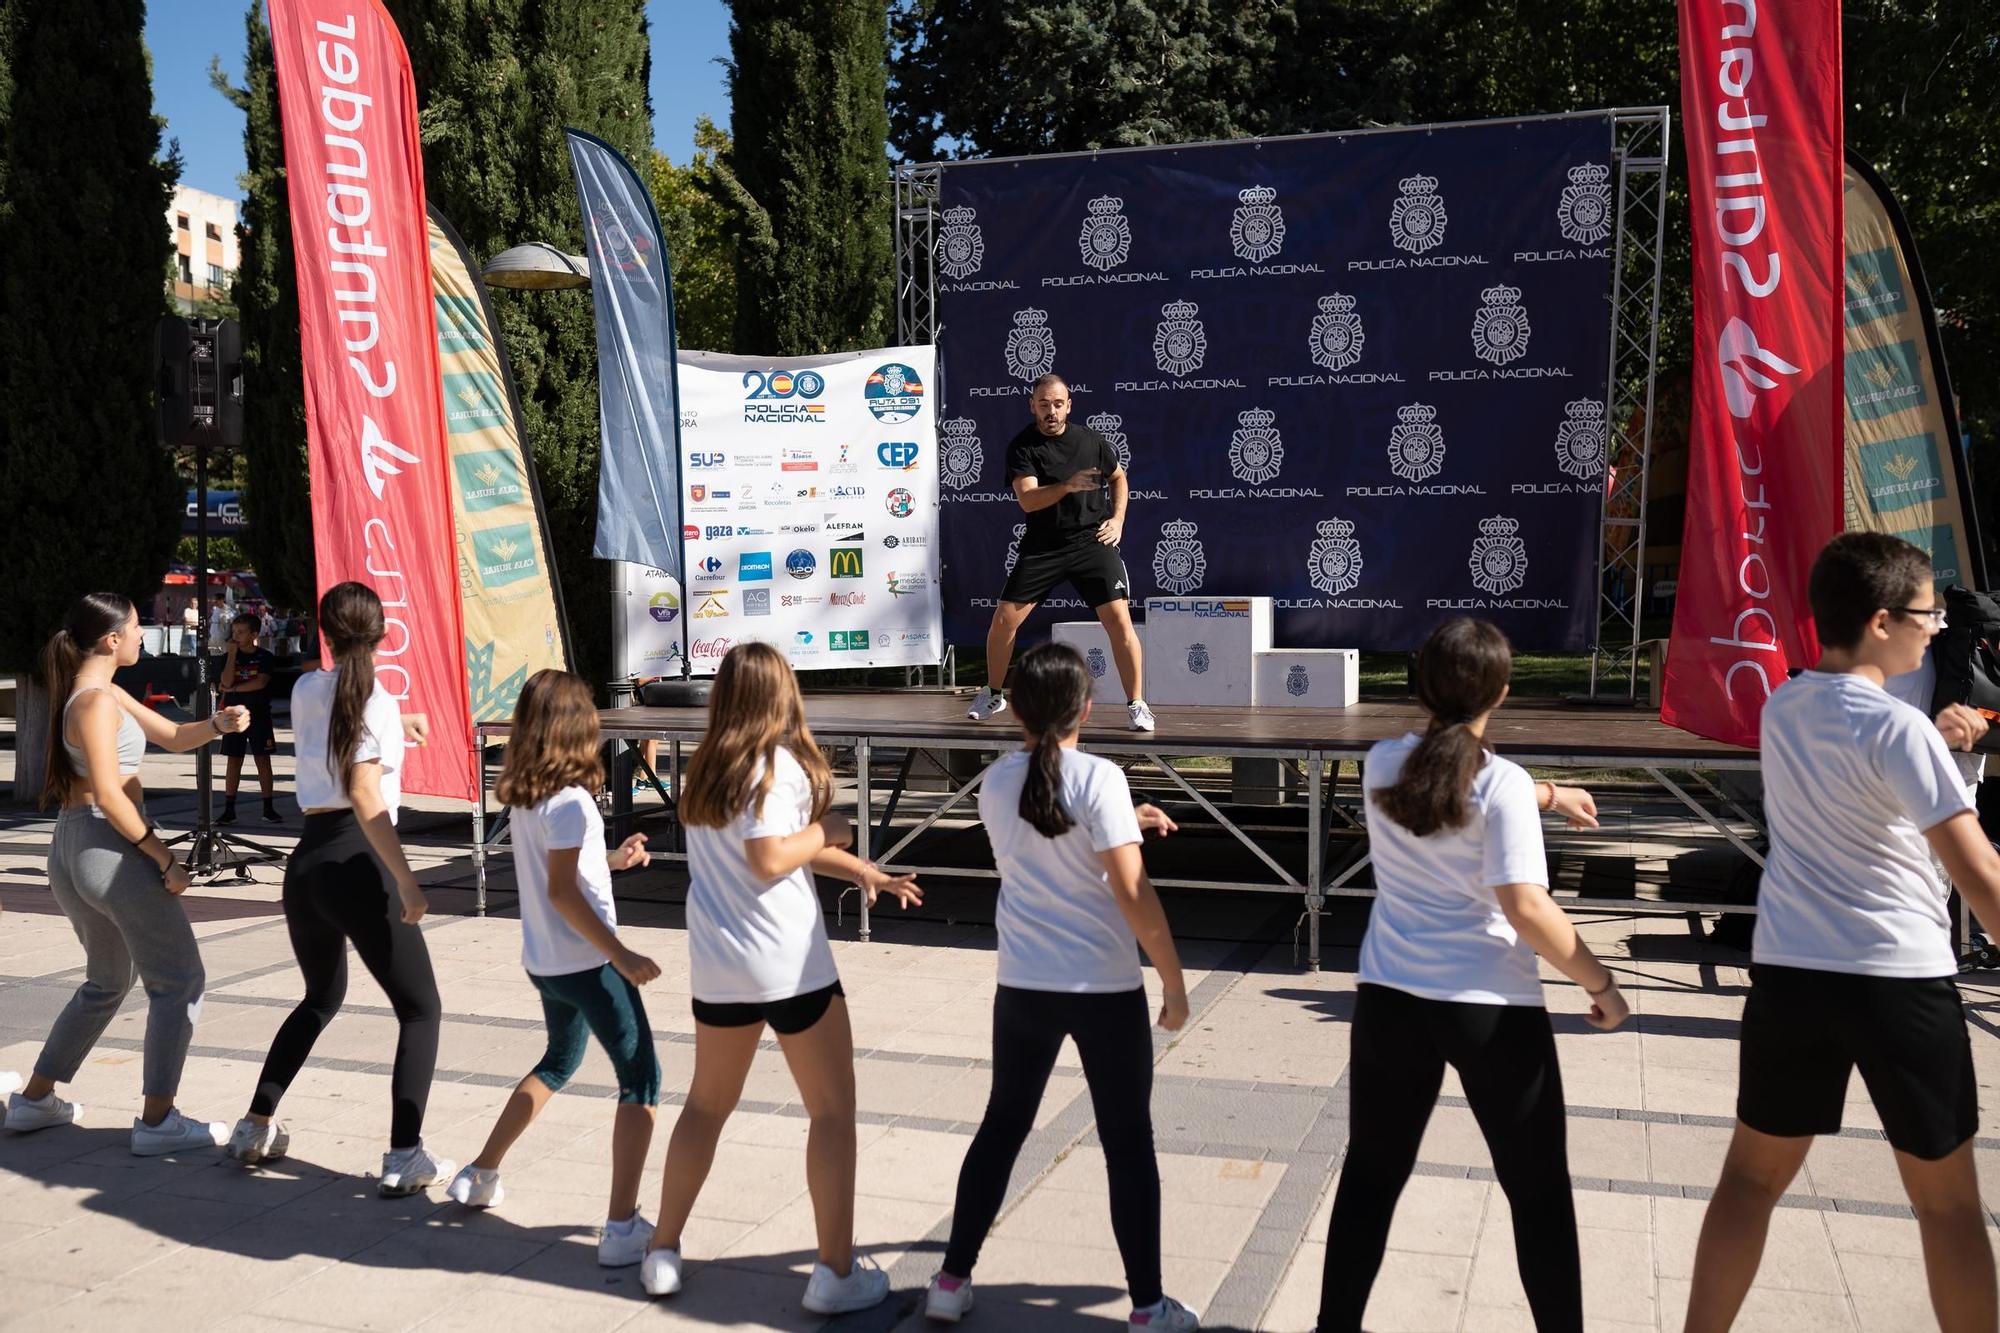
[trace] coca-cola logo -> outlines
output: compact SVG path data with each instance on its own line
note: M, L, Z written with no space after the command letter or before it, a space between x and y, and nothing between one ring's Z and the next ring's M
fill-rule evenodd
M720 661L734 645L733 639L726 637L718 637L710 639L695 639L690 646L690 659L698 661Z

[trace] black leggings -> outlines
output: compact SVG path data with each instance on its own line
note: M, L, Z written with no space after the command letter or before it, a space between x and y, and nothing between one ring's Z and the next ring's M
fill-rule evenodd
M391 1149L404 1149L418 1145L437 1056L441 1007L430 958L421 930L403 922L391 879L350 810L306 816L303 834L285 872L282 900L291 943L306 983L306 995L280 1027L266 1060L250 1107L254 1114L271 1116L322 1032L341 1009L347 986L346 944L351 941L367 969L388 996L400 1026L392 1077Z
M1386 986L1365 983L1358 988L1350 1055L1351 1135L1331 1218L1317 1328L1323 1333L1358 1331L1383 1255L1396 1203L1412 1170L1448 1062L1456 1069L1510 1205L1520 1276L1538 1331L1552 1333L1582 1329L1578 1239L1567 1161L1563 1093L1552 1029L1544 1008L1427 1000Z
M1075 1038L1106 1159L1113 1228L1134 1306L1150 1305L1161 1299L1160 1186L1149 1110L1153 1069L1149 1006L1143 989L1111 993L1071 994L1010 988L999 986L994 1003L992 1084L982 1123L967 1152L958 1182L952 1228L943 1271L969 1279L980 1249L1002 1205L1017 1156L1032 1128L1045 1088L1065 1036Z

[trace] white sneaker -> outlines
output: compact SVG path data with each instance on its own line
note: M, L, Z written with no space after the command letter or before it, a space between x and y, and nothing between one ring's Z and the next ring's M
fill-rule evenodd
M807 1311L818 1314L838 1314L870 1308L880 1303L889 1293L889 1276L869 1259L857 1254L851 1262L850 1272L844 1277L838 1276L824 1263L815 1263L802 1303Z
M974 722L984 722L1007 711L1008 705L1004 695L997 694L988 689L976 692L974 700L965 715Z
M682 1263L680 1253L673 1249L664 1248L651 1250L644 1256L641 1272L641 1283L647 1294L653 1297L675 1294L682 1289L681 1273Z
M68 1102L53 1093L39 1100L31 1100L18 1092L9 1096L4 1122L5 1129L21 1133L25 1133L76 1122L80 1117L84 1108L79 1104Z
M1128 702L1128 728L1133 731L1146 732L1154 732L1156 728L1155 718L1150 708L1143 699Z
M925 1314L928 1319L954 1323L971 1310L974 1303L972 1284L969 1279L948 1278L941 1272L932 1279L926 1298ZM955 1283L950 1287L944 1286L946 1282Z
M1160 1301L1150 1306L1134 1309L1128 1319L1128 1329L1166 1330L1170 1333L1190 1333L1199 1328L1198 1318L1191 1310L1172 1298L1163 1296Z
M480 1209L496 1207L504 1200L505 1194L499 1170L484 1170L471 1164L459 1170L446 1189L447 1197L463 1205Z
M598 1246L598 1264L603 1267L618 1268L640 1264L646 1256L656 1227L637 1210L623 1223L608 1223L600 1230Z
M431 1154L420 1143L413 1148L385 1152L378 1191L381 1196L395 1198L413 1195L443 1181L455 1171L455 1163Z
M18 1091L24 1086L24 1081L21 1075L13 1071L0 1071L0 1096L6 1096Z
M287 1154L289 1146L289 1134L286 1126L274 1120L261 1125L246 1117L238 1121L225 1149L228 1156L249 1165L282 1158Z
M203 1122L187 1117L175 1107L156 1125L148 1125L138 1118L134 1118L130 1145L132 1154L139 1156L160 1156L179 1152L223 1146L231 1141L230 1127L220 1122Z

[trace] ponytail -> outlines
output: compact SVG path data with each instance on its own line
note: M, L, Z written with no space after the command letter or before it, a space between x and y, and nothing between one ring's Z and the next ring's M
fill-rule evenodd
M328 725L326 764L344 792L351 780L354 757L366 729L365 712L375 686L375 651L386 631L381 601L375 591L355 581L335 585L320 599L319 619L337 674Z
M1045 730L1036 737L1018 806L1019 815L1045 837L1057 837L1071 829L1074 823L1059 801L1062 771L1062 749L1059 735Z
M65 747L67 705L82 665L104 635L121 630L134 609L130 600L117 593L90 593L79 599L66 614L64 623L45 645L40 662L40 677L49 694L49 708L44 775L39 800L40 809L66 803L75 783L81 779Z
M1072 829L1076 823L1060 803L1063 739L1079 728L1089 701L1091 678L1083 659L1072 648L1051 642L1038 645L1021 658L1016 668L1013 704L1033 744L1018 805L1019 816L1044 836L1052 839Z
M1403 762L1396 783L1373 793L1381 813L1419 837L1462 827L1468 820L1467 800L1484 758L1483 745L1469 724L1499 703L1511 672L1511 651L1503 632L1488 622L1461 617L1447 621L1432 633L1418 653L1413 675L1417 696L1432 718L1424 735Z

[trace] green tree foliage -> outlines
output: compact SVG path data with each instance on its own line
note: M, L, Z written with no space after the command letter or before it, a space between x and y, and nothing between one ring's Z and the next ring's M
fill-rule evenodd
M660 216L672 271L678 342L684 348L724 351L733 349L736 312L736 240L728 194L716 161L729 150L729 136L705 116L698 118L695 131L696 151L688 167L675 166L664 153L652 152L647 169L647 182Z
M153 362L157 322L167 310L166 281L171 245L165 217L180 164L174 152L162 153L161 122L152 111L142 0L67 0L60 4L7 0L0 12L12 82L0 136L8 202L0 226L0 452L0 531L5 531L10 595L0 605L0 665L28 668L78 592L105 588L143 599L158 590L179 531L182 499L171 455L157 444L153 397Z
M879 345L893 332L889 203L887 184L886 33L882 5L864 0L733 0L729 73L733 144L724 158L721 182L738 213L736 349L745 353L800 355Z

